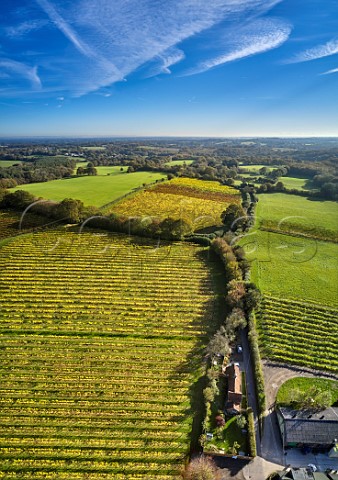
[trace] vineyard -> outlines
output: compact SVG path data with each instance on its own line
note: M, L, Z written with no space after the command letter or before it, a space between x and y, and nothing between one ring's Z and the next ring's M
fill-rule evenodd
M21 237L2 247L0 288L2 298L0 367L2 379L0 394L0 479L22 480L143 479L169 480L177 478L189 448L193 416L191 400L201 372L198 367L202 353L204 336L218 317L218 293L214 278L221 274L202 248L180 243L159 246L142 240L116 235L61 233L56 231Z
M221 224L220 218L221 214L230 203L240 203L241 199L239 191L231 187L225 186L213 181L205 181L187 178L176 178L168 182L159 183L153 187L148 188L133 196L128 197L115 205L110 211L121 215L132 216L149 216L162 219L169 217L176 219L182 219L192 224L195 230Z
M327 370L338 373L338 310L310 302L283 299L265 295L258 317L258 322L260 346L263 356L278 361L287 362L322 370Z

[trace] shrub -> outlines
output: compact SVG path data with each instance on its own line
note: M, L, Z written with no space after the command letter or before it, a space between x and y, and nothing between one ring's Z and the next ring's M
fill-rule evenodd
M182 476L183 480L220 480L221 478L219 470L210 458L202 456L198 458L195 458L190 462Z
M256 444L255 429L253 412L251 408L247 409L248 430L248 435L250 454L253 458L257 455Z
M249 323L248 321L249 331L248 336L250 347L254 368L256 391L258 402L258 408L260 417L262 418L266 409L266 402L264 384L264 380L259 349L258 344L258 336L256 330L256 322L254 313L249 314Z
M247 422L247 421L244 415L240 415L236 417L236 423L238 427L242 429L246 426Z
M215 418L215 420L217 427L223 427L225 424L225 420L223 416L219 415L218 414Z

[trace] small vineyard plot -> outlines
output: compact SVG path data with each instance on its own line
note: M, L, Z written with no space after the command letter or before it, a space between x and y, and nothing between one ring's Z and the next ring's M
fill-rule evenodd
M310 302L281 299L265 295L258 318L259 322L260 340L263 356L279 361L292 363L322 370L328 370L338 373L338 310Z

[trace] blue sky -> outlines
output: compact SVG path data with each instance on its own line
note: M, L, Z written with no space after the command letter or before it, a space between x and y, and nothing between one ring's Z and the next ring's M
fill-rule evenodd
M338 0L225 0L2 0L0 19L0 135L126 135L225 136L338 136Z

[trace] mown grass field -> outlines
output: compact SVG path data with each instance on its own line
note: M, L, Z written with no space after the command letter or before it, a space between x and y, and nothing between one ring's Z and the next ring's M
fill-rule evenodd
M129 166L97 166L96 165L97 175L119 175L125 173L127 173L128 167ZM84 162L77 162L74 174L76 174L77 168L82 167L82 168L86 168L88 163L90 162L86 161Z
M155 217L161 219L170 217L176 219L182 219L192 223L194 230L216 225L221 225L221 214L230 203L240 203L241 199L239 191L231 187L221 185L217 182L205 181L186 178L176 178L170 181L161 183L140 192L133 196L122 200L113 206L109 211L119 214L130 216Z
M338 241L338 212L337 203L332 201L327 201L311 200L300 196L281 193L274 193L272 194L261 194L257 196L259 200L256 208L256 212L258 227L262 229L268 229L277 232L286 232L305 235L314 238Z
M223 278L222 268L209 261L204 248L180 243L159 246L136 238L115 235L62 233L57 231L23 236L1 248L1 336L0 367L2 380L0 394L0 478L40 480L97 480L176 479L189 448L196 395L203 395L199 390L200 364L206 332L217 330L219 299L225 292L216 290L217 278Z
M241 164L239 167L239 170L253 173L258 174L260 169L264 167L266 167L267 168L269 172L273 170L278 167L263 165L264 164L254 165L245 165Z
M20 190L24 190L29 192L36 196L56 201L60 201L66 198L72 198L82 200L85 205L91 205L100 207L126 194L136 188L140 187L144 183L148 184L165 177L163 174L150 172L137 172L131 173L122 172L119 174L111 175L86 176L74 178L50 181L50 182L22 185L10 191ZM105 168L113 168L111 167L102 167Z
M292 189L303 190L307 191L313 189L307 184L309 183L308 179L304 178L290 177L280 177L279 179L284 185L287 189Z
M246 250L248 259L252 265L251 277L264 294L271 294L281 298L310 300L321 304L338 306L337 286L338 272L337 260L338 256L338 244L293 236L262 231L258 230L241 239L240 243Z

